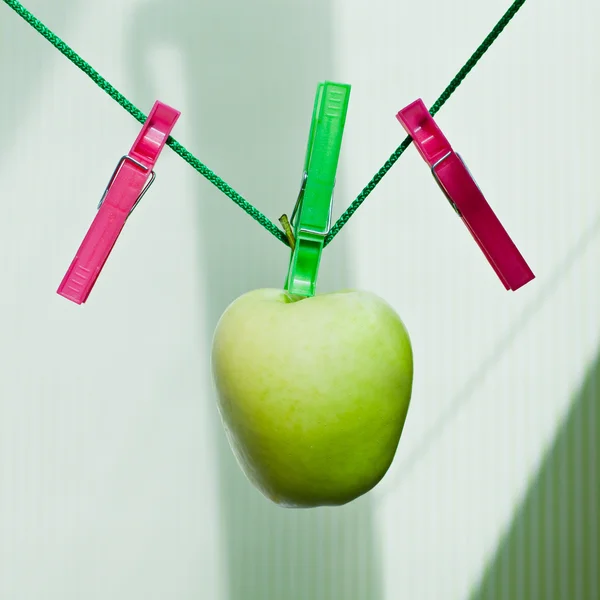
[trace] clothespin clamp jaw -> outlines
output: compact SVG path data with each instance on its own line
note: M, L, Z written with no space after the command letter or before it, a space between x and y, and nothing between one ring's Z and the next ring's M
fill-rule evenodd
M290 220L294 233L295 243L291 256L285 288L290 294L307 297L315 295L318 272L325 239L331 228L334 188L349 100L351 85L325 82L319 85L316 94L305 160L300 192Z
M462 159L453 149L420 98L397 113L397 119L412 138L420 154L429 165L434 178L453 208L461 218L507 290L515 291L536 277L497 217Z
M57 291L58 294L78 304L85 303L127 220L155 179L154 167L163 148L181 113L167 105L156 101L129 153L120 159L113 173L98 205L98 210L94 219Z

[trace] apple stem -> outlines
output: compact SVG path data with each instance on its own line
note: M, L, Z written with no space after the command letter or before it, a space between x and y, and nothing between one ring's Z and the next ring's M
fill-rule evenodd
M294 250L295 246L295 238L288 218L286 214L283 214L279 219L282 226L286 235L289 245L292 251Z

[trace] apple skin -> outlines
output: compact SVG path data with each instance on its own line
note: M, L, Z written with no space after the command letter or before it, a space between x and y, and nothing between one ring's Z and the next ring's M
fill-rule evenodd
M413 358L410 339L401 319L387 303L373 293L350 290L299 299L279 289L258 289L242 295L226 309L215 330L211 359L212 375L218 395L218 406L229 442L240 466L248 478L267 498L284 507L336 506L350 502L373 488L384 476L393 460L406 418L412 390Z

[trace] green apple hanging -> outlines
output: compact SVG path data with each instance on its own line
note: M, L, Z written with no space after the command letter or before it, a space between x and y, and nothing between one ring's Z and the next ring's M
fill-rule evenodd
M285 290L263 289L249 292L233 302L222 315L214 335L211 360L220 413L233 452L249 480L269 499L285 507L310 507L345 504L368 492L380 481L392 463L405 422L411 396L413 376L413 360L410 339L401 319L388 304L372 293L353 290L315 296L316 279L325 238L330 229L332 197L349 96L350 86L327 82L318 87L308 144L302 188L291 220L295 229L286 228L292 253Z
M409 407L413 375L413 362L410 340L404 325L392 308L374 294L358 291L347 291L298 299L283 290L263 289L246 293L228 307L216 328L212 352L212 371L218 394L218 405L230 444L242 469L253 484L274 502L287 507L307 507L344 504L369 491L381 480L393 460Z

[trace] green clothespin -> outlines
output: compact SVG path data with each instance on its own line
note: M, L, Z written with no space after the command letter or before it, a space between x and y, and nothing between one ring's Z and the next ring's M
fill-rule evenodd
M316 283L320 261L325 239L331 227L333 197L336 175L349 100L351 85L325 82L319 84L316 95L306 154L303 176L300 192L290 220L293 229L295 241L290 262L285 288L290 294L308 297L315 295Z

